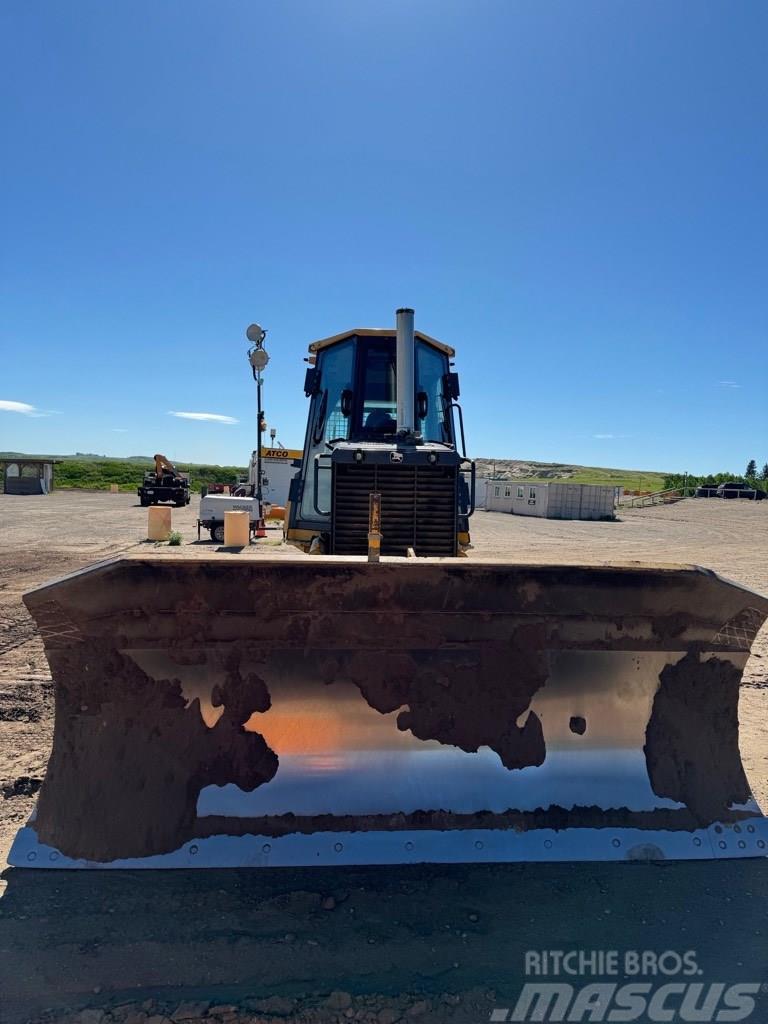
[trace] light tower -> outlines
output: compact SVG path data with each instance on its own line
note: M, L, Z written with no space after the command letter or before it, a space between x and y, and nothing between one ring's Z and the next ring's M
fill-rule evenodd
M262 390L262 372L268 364L269 358L267 351L263 347L267 331L258 324L254 323L246 329L246 336L250 344L248 350L248 360L252 370L253 377L257 385L257 445L256 449L257 461L256 490L255 496L258 503L258 512L259 520L262 520L262 476L261 453L261 435L263 428Z

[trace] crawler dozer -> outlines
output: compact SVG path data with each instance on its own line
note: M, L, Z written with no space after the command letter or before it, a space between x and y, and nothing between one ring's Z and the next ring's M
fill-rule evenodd
M357 329L311 344L304 391L311 401L301 470L292 483L287 519L287 540L307 550L342 555L367 553L372 493L378 496L380 511L378 550L385 555L454 557L469 544L468 521L474 507L475 467L467 460L457 374L451 371L454 349L413 329L413 310L397 310L397 329ZM458 449L454 412L460 428L461 453Z
M35 814L13 843L11 863L27 867L197 867L381 864L385 863L755 857L768 854L768 823L752 798L737 745L739 681L755 634L768 615L768 599L693 565L491 563L458 556L467 546L473 489L471 465L457 446L454 419L458 388L448 347L412 330L412 313L403 311L396 331L355 331L313 344L305 389L310 399L307 438L286 527L289 539L320 557L285 547L184 558L184 549L130 554L34 590L24 598L44 640L55 684L56 714L52 752ZM380 496L375 532L369 519L372 493ZM370 560L372 534L379 533L378 560Z

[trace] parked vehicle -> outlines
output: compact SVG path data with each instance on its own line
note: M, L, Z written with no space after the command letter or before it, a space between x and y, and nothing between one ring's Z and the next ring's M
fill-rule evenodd
M145 472L143 482L137 490L141 505L145 507L162 503L171 502L178 507L183 507L189 503L190 499L189 482L188 475L178 472L172 463L162 454L154 454L155 470Z
M766 496L766 492L760 489L751 486L750 484L743 481L729 481L719 485L717 489L717 496L724 498L731 499L742 498L750 500L763 500Z
M695 498L709 498L713 497L731 499L764 500L768 495L764 490L754 487L743 481L729 481L718 484L700 485L695 492Z

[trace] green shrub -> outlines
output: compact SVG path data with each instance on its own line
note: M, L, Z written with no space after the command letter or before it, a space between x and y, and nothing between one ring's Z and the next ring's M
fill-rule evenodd
M121 492L135 491L143 482L144 471L153 469L153 464L125 460L95 459L85 460L65 459L54 467L54 487L66 489L109 490L110 484L119 484ZM238 477L247 473L246 467L228 466L218 466L178 463L176 469L189 475L191 492L200 492L201 484L220 483L230 484Z

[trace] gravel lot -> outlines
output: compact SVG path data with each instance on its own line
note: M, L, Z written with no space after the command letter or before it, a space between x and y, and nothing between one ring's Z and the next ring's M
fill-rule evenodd
M208 872L73 874L7 871L0 906L0 1023L9 1024L37 1017L48 1006L61 1013L91 1005L101 1008L87 1023L159 1024L185 1000L199 1003L181 1014L188 1019L270 1021L390 1020L486 1021L493 1006L509 1006L522 984L523 953L528 948L696 949L707 980L765 980L767 864L751 861L668 865L518 865L342 871ZM44 773L51 733L52 691L42 646L20 599L25 589L142 544L147 514L130 495L56 491L49 497L0 496L0 866L14 833L33 807L35 786ZM768 504L691 500L676 505L626 512L618 523L555 522L479 512L473 521L473 559L537 561L651 561L700 563L752 588L768 594ZM757 798L768 808L768 629L759 635L743 681L740 705L742 753ZM194 558L197 500L186 509L173 511L174 528L182 532L186 551Z

